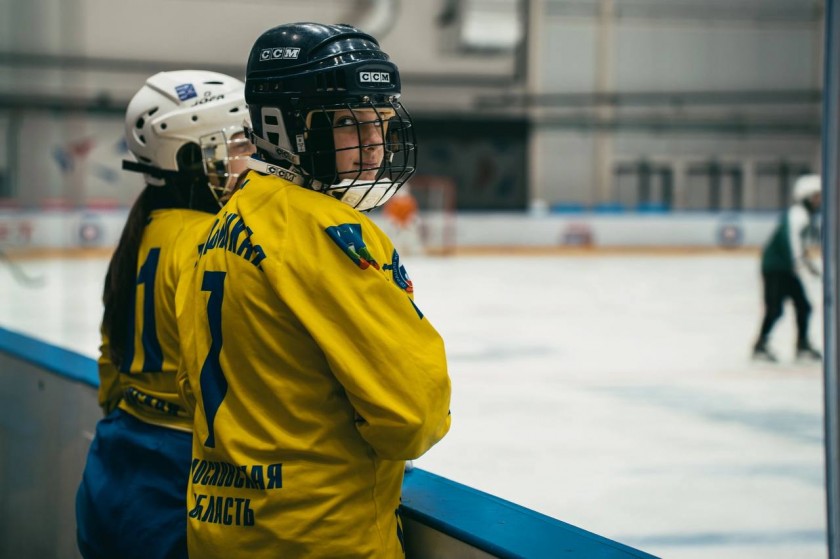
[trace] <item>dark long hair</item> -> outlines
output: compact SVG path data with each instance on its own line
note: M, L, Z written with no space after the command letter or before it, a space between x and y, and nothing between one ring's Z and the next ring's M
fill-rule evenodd
M147 185L132 205L118 244L111 258L105 280L103 295L104 311L102 325L103 332L109 339L111 361L117 369L121 368L127 347L134 343L134 339L128 339L129 324L137 281L137 270L139 251L145 228L149 221L149 216L154 210L169 208L183 208L215 213L220 209L207 186L207 177L203 174L200 149L196 144L188 143L181 147L177 155L179 174L167 177L165 186Z

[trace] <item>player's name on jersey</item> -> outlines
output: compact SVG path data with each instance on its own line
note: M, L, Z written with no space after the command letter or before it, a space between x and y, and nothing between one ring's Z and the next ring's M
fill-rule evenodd
M199 246L199 257L214 249L223 249L242 257L261 270L261 261L265 258L265 254L261 246L257 244L252 244L251 237L253 233L238 214L226 212L214 222L207 240L203 245Z
M243 489L269 490L282 488L282 463L263 465L236 465L225 462L209 461L194 458L191 467L192 475L192 482L194 486L232 487Z
M253 526L255 522L254 512L250 505L250 499L238 497L209 496L204 494L196 494L196 504L189 513L189 517L203 522L233 526Z
M245 490L265 491L282 488L282 463L263 465L236 465L225 462L200 460L195 458L191 466L193 488L200 486L233 488ZM190 518L204 522L232 526L253 526L255 522L255 514L251 506L251 499L243 496L230 496L208 495L196 491L194 507L189 512Z

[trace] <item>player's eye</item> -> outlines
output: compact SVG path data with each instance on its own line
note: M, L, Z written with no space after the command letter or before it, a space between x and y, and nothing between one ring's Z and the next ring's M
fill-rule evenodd
M351 126L355 126L357 123L355 117L347 115L349 116L340 116L335 119L334 123L334 127L337 128Z

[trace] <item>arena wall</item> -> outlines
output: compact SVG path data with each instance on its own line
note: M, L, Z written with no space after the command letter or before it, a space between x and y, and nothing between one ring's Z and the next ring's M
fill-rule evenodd
M745 213L671 212L655 213L633 212L610 214L591 212L561 213L507 213L460 213L450 218L452 251L488 248L506 249L519 247L564 248L574 247L601 248L715 248L758 248L766 241L778 218L775 212ZM0 248L10 253L37 251L45 249L112 249L117 243L128 212L124 209L106 210L76 210L32 211L0 210ZM372 217L386 229L387 223L381 213L373 212Z

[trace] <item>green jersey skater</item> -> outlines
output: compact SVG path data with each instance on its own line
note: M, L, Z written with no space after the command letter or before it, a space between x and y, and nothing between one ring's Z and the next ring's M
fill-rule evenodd
M822 272L809 257L805 248L805 241L813 219L821 207L821 181L819 175L804 175L798 179L794 187L793 203L783 215L762 253L762 274L765 312L758 338L753 349L753 358L775 362L779 360L767 345L771 330L782 314L784 301L790 297L795 307L797 330L796 359L821 360L822 354L811 345L808 336L808 328L812 309L801 279L805 272L820 277Z

